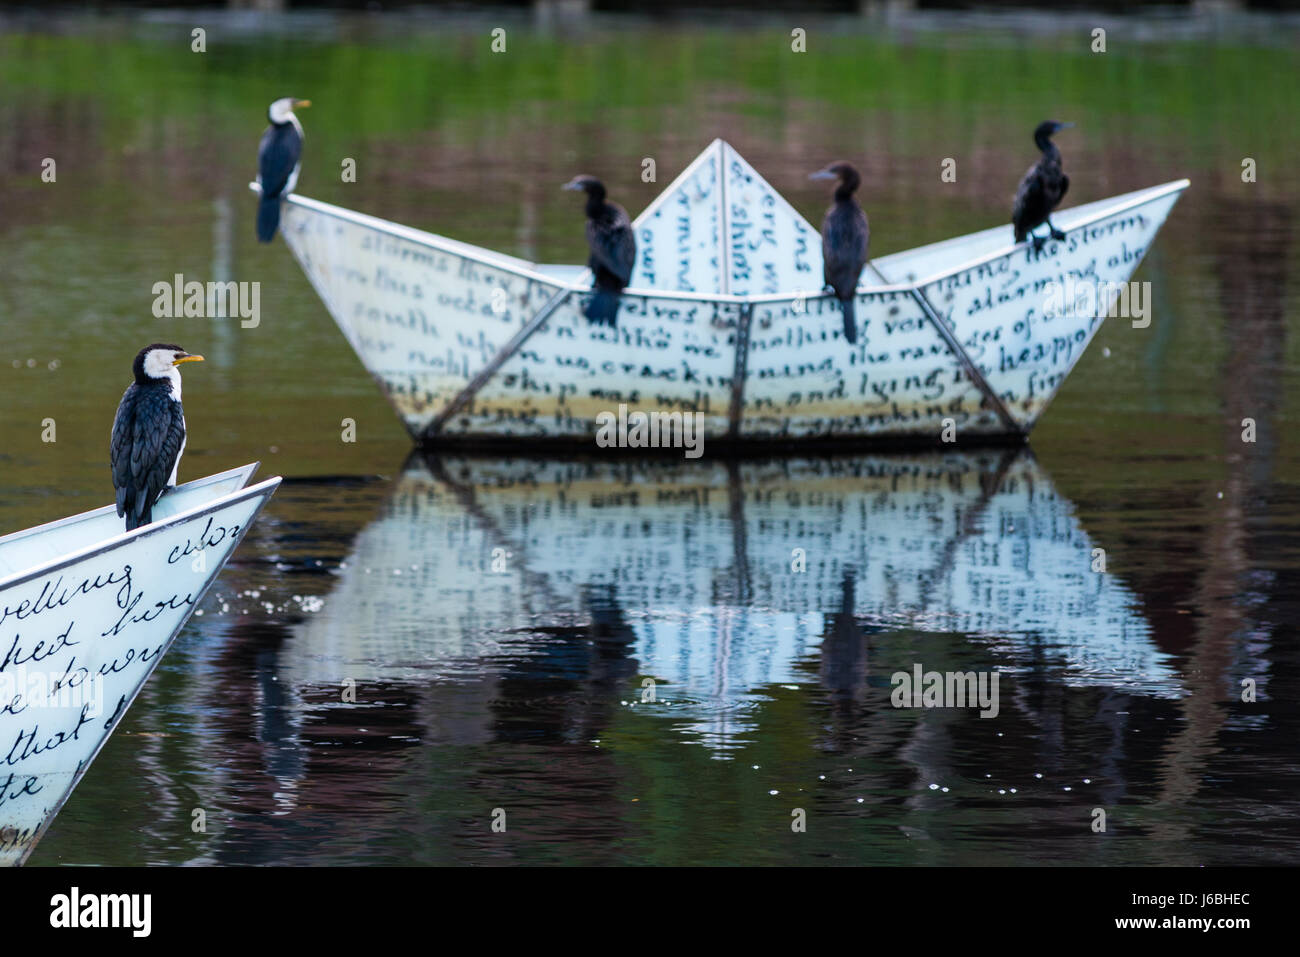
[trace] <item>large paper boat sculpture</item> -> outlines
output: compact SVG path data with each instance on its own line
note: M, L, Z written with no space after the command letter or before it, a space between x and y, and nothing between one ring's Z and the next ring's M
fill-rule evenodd
M113 505L0 537L0 749L5 764L0 769L0 864L22 864L74 789L281 480L277 477L247 488L255 463L175 487L154 506L154 523L126 533Z
M959 440L1024 439L1111 310L1111 294L1132 275L1188 181L1183 180L1060 211L1052 219L1067 237L1036 252L1030 243L1014 244L1010 224L883 257L867 265L857 294L858 342L844 340L839 305L824 291L820 235L731 146L717 139L635 220L638 259L614 329L590 325L581 313L591 289L584 267L541 265L299 196L289 197L282 220L282 235L362 363L382 387L414 439L424 444L506 441L593 443L599 413L619 410L700 414L710 443L785 443L800 440L938 441L947 424ZM1092 293L1049 314L1048 300L1068 279L1092 284Z

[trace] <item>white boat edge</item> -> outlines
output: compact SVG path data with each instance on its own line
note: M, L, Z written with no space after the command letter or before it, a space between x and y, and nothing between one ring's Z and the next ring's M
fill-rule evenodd
M182 512L164 516L150 524L129 532L124 530L118 535L7 574L0 578L0 591L72 560L79 560L101 548L112 545L136 535L141 535L184 521L213 501L225 501L226 495ZM111 516L119 521L115 505L110 504L0 536L0 552L20 541L36 538L47 532L65 529L103 517ZM170 496L183 492L195 492L210 486L230 482L233 487L229 495L246 489L248 482L260 466L260 462L254 462L178 485L166 494ZM253 488L261 488L268 483L264 482Z
M509 272L560 291L581 293L590 291L590 283L580 279L588 271L579 265L536 263L451 238L296 194L288 195L285 201L294 205ZM858 294L902 292L911 293L962 272L1012 254L1031 245L1031 240L1007 243L958 264L919 277L897 278L895 264L926 254L936 253L987 234L1006 234L1008 223L869 259L866 270L875 270L886 282L859 285ZM1185 178L1054 211L1053 215L1066 233L1085 227L1191 187L1190 179ZM734 303L740 305L782 302L799 291L759 294L705 293L627 286L624 295L702 302ZM831 298L831 294L820 290L804 295L806 301ZM260 184L250 181L249 190L260 195ZM659 197L645 209L646 214L658 207ZM575 280L561 278L567 274L581 277Z

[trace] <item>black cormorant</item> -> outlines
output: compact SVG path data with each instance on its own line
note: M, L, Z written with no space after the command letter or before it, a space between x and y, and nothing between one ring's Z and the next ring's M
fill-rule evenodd
M587 194L586 213L588 218L586 234L590 251L589 266L593 274L593 295L584 313L590 322L615 326L620 294L629 283L636 258L636 245L630 218L620 205L607 201L605 187L597 178L581 174L562 187L566 190L582 190Z
M268 110L270 125L261 138L258 157L259 165L258 183L262 186L257 218L257 235L260 242L271 242L279 223L281 199L295 189L299 172L303 133L301 125L293 111L295 107L310 107L310 101L286 97L273 101Z
M1014 236L1017 243L1023 242L1037 226L1046 223L1052 239L1063 240L1066 235L1050 223L1050 213L1058 206L1069 188L1069 178L1062 172L1060 151L1049 138L1060 129L1072 127L1072 123L1044 121L1035 130L1034 141L1042 153L1041 158L1027 171L1016 192L1013 213ZM1047 239L1033 236L1034 250L1040 248Z
M141 350L134 359L133 368L135 380L124 393L114 420L110 450L111 469L116 495L117 514L125 517L128 531L150 523L152 508L164 492L175 485L179 463L185 447L186 429L181 400L181 379L178 367L182 362L203 361L203 356L191 355L177 345L156 343Z
M855 297L860 275L868 259L869 233L868 219L853 196L861 181L859 173L850 163L840 161L810 175L812 179L837 181L833 203L826 213L821 230L823 243L824 281L834 292L842 307L845 337L849 343L855 343L857 336Z

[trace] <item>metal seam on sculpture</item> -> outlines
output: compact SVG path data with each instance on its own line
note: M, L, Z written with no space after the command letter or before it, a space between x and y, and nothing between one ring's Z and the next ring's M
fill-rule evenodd
M422 438L429 440L436 437L446 422L468 403L505 362L513 356L563 302L570 295L570 290L562 287L492 358L424 429Z
M754 305L748 304L740 308L737 321L736 344L736 353L733 368L732 392L729 414L728 438L735 439L739 437L744 397L744 386L747 373L747 356Z
M719 195L718 203L719 211L719 231L720 262L719 277L721 287L720 292L724 295L730 295L730 276L731 268L729 219L727 209L727 174L729 145L724 142L717 152Z
M930 321L952 351L972 382L977 387L1011 433L1022 436L1026 434L1024 430L1011 415L978 368L969 357L954 333L944 322L930 303L921 289L917 287L912 293Z

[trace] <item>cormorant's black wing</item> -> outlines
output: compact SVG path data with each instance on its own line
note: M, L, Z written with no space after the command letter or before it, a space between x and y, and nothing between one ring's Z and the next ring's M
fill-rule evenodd
M1067 193L1069 186L1069 178L1066 174L1062 173L1059 180L1059 193L1057 199L1057 205L1061 202Z
M271 124L264 133L259 146L259 180L265 197L272 198L280 196L301 156L302 138L291 122L279 125Z
M609 204L616 211L612 221L602 223L588 219L586 233L593 261L613 274L625 285L629 282L635 264L636 246L631 222L625 210L615 204Z
M1043 175L1039 165L1035 164L1027 172L1020 184L1015 197L1012 221L1016 228L1017 238L1022 239L1024 235L1044 221L1051 210L1044 187Z
M867 216L855 202L837 203L829 209L822 226L824 273L825 283L832 287L840 298L852 296L858 285L861 273L868 259L869 229Z
M169 388L141 387L133 384L125 393L117 411L111 439L110 456L118 516L126 516L128 530L149 521L152 507L167 485L180 453L185 434L183 411L180 403L172 398Z

